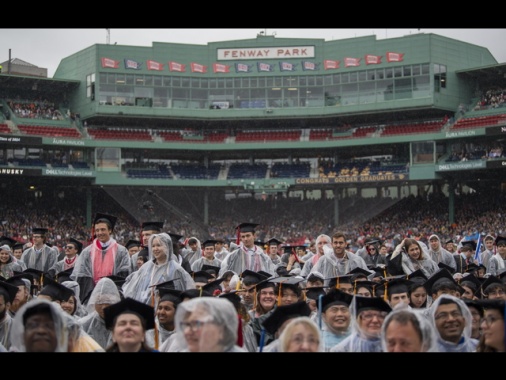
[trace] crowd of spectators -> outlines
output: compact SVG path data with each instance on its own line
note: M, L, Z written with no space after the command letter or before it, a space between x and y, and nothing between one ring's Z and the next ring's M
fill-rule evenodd
M173 209L158 207L145 215L146 210L139 211L139 205L127 205L118 203L104 190L94 190L101 193L94 194L93 212L103 212L119 216L114 232L119 242L125 244L129 239L139 239L141 223L147 220L164 220L164 230L188 237L195 236L203 241L210 237L223 237L234 242L236 237L235 226L246 221L259 223L257 238L264 241L274 237L289 244L308 244L321 234L331 235L336 229L346 233L351 249L357 249L366 236L374 236L384 240L389 247L393 247L396 239L409 236L426 241L431 234L437 234L443 239L451 238L457 241L476 232L495 235L505 234L506 216L506 196L502 194L463 194L455 197L455 222L449 223L449 200L445 195L411 196L400 199L351 197L340 201L339 223L334 226L333 200L319 199L306 199L271 196L265 199L245 198L227 200L217 193L209 195L209 216L206 232L198 227L203 225L203 207L202 194L195 195L181 191L179 196L175 194L168 201L187 215L184 219L173 213ZM44 226L49 228L49 242L59 247L63 246L67 238L72 237L82 241L87 245L90 239L91 230L86 225L86 208L79 196L67 195L63 202L3 202L0 208L2 219L0 233L26 243L30 240L32 228Z
M506 99L506 89L496 88L498 89L490 89L485 91L482 95L480 99L477 103L474 108L475 111L481 110L485 110L493 108L504 107Z
M7 102L9 107L14 113L16 117L23 118L37 119L52 120L65 120L65 118L59 110L55 105L55 104L47 100L8 100Z
M457 143L452 146L452 152L446 160L448 162L470 161L475 160L486 160L506 157L506 150L504 145L504 141L495 141L493 142L474 142L463 144Z

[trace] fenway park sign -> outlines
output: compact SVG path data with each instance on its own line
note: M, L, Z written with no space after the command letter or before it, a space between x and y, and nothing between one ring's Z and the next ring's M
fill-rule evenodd
M297 47L275 47L253 48L235 48L217 49L217 60L240 60L263 59L276 59L299 58L315 58L315 50L314 46L299 46Z

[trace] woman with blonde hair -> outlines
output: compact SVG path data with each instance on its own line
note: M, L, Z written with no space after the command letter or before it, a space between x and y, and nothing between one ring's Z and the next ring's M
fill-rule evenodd
M291 319L285 327L279 338L279 352L323 352L323 342L319 328L313 320L310 317L302 316Z

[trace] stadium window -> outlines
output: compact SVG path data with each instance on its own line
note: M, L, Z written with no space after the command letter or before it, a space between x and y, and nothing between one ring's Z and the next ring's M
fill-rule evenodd
M202 78L201 80L200 78L201 88L207 89L209 86L209 80L205 78Z
M258 87L263 88L261 87L266 87L266 79L265 77L262 77L258 78ZM252 84L257 82L255 77L255 79L252 79L251 82ZM247 87L249 87L248 85Z
M133 85L134 83L134 75L129 75L128 73L125 77L126 83L128 85Z
M402 77L402 67L396 67L398 68L394 68L394 77L398 78L401 77Z
M87 89L86 87L86 89L87 97L91 99L92 101L95 100L95 73L86 76Z
M172 86L175 87L181 87L181 78L179 77L173 77L172 82Z
M166 87L170 87L172 83L172 77L168 76L164 76L163 79L163 86Z
M154 76L154 86L161 87L162 85L162 77L160 76Z
M411 66L404 66L403 69L403 76L406 77L412 76L411 75Z
M225 80L222 78L218 78L217 81L217 87L220 88L225 88Z
M393 69L389 68L388 68L385 70L386 74L386 78L392 78L393 76Z
M151 75L145 75L145 80L144 85L147 86L153 86L153 76Z
M366 71L360 71L358 74L358 81L361 82L366 81L367 77L367 75Z
M352 72L348 74L350 75L349 76L350 80L349 81L350 83L354 83L358 81L358 73L356 72Z
M417 76L420 75L421 72L420 65L414 65L410 67L412 68L412 74L413 76Z

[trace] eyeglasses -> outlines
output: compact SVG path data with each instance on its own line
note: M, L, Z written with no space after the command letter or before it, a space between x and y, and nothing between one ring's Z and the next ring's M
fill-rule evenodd
M197 332L198 331L207 323L212 322L210 321L203 321L195 320L197 321L185 322L181 322L180 325L180 329L183 331L185 331L187 327L188 328L193 332Z
M490 326L496 321L502 319L500 318L494 317L489 315L489 316L486 317L481 319L480 324L483 323L484 323L488 326Z
M74 249L74 247L72 246L67 246L69 245L65 246L65 249Z
M261 290L260 295L265 296L275 296L275 293L273 292L262 292Z
M435 320L448 320L450 316L454 319L455 319L463 317L462 313L458 311L454 311L450 313L443 312L435 316Z
M290 341L292 343L297 345L301 345L305 342L309 344L310 345L317 345L319 344L319 340L315 337L314 336L304 337L299 335L295 335Z
M375 317L379 320L384 320L386 317L388 313L387 312L371 313L366 313L368 312L360 314L360 318L365 321L372 321Z

